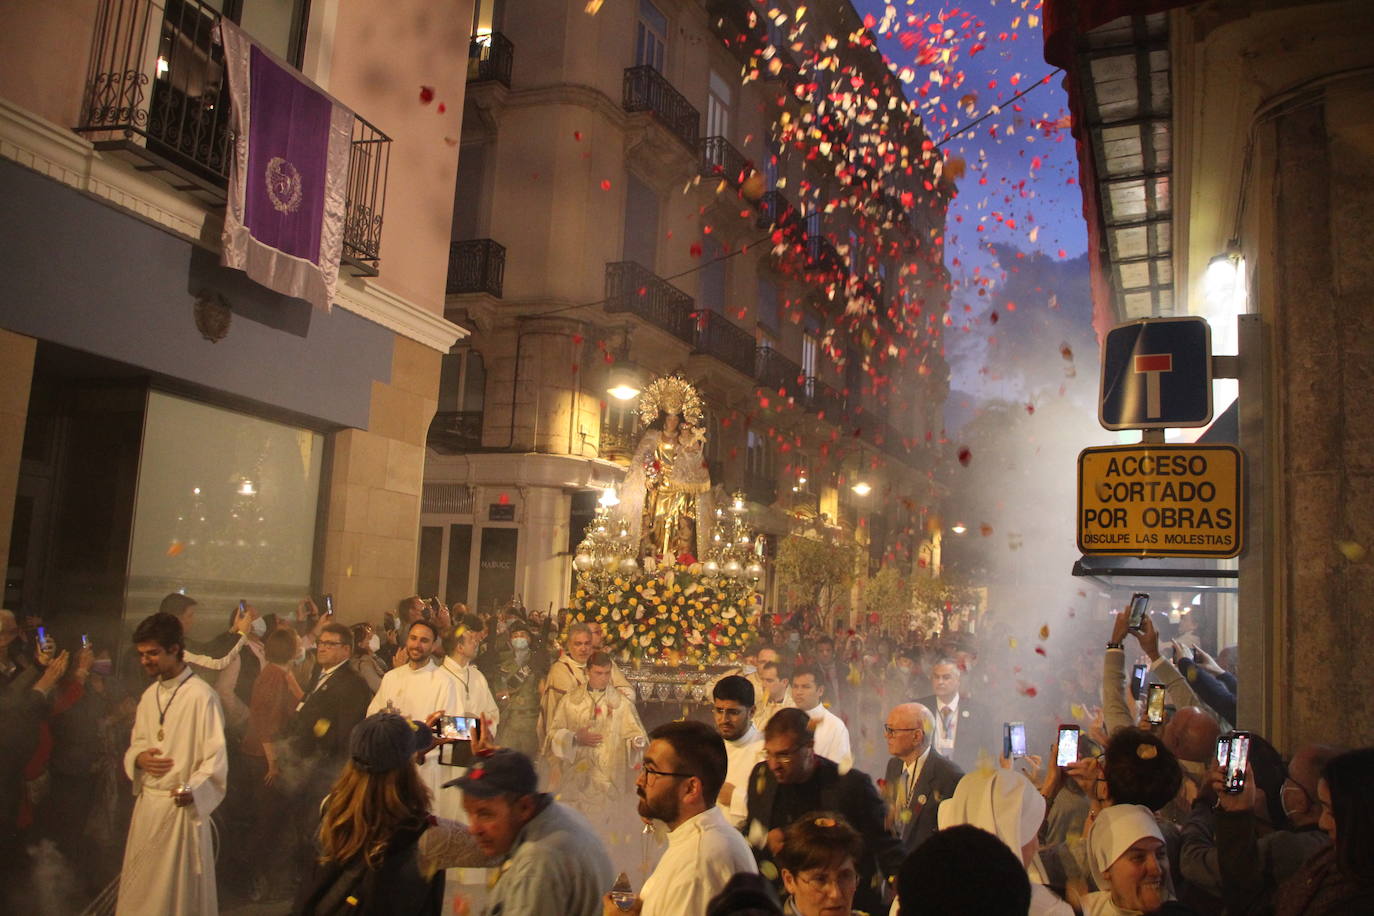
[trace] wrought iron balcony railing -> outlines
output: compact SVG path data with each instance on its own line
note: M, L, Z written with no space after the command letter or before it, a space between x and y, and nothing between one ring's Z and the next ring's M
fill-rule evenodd
M805 240L806 257L805 266L808 271L814 273L844 275L846 271L844 261L833 244L822 235L811 235Z
M755 364L755 340L751 335L733 323L723 314L709 310L703 310L697 313L695 351L714 357L748 377L753 375Z
M759 201L759 216L757 222L758 228L789 230L799 224L799 213L787 198L779 191L771 190L762 195Z
M628 68L624 71L623 94L623 107L628 112L650 111L675 136L693 150L697 147L700 129L700 114L676 88L652 66L643 65Z
M795 395L801 394L803 372L799 365L783 356L775 347L757 347L754 377L760 387Z
M754 170L748 159L723 136L704 137L700 142L700 173L703 178L722 178L737 188L741 186L750 173Z
M804 401L806 410L816 413L833 423L838 423L844 412L845 405L843 396L836 389L814 377L804 379Z
M744 490L746 497L751 501L766 506L771 506L777 498L777 483L774 476L763 472L746 470L744 481Z
M427 435L427 445L444 454L460 454L480 450L482 443L483 411L440 411L435 414Z
M492 32L482 35L475 35L471 38L469 52L468 82L498 81L509 88L511 84L514 51L512 42L500 32Z
M605 310L609 313L627 312L635 315L689 344L694 344L696 322L693 317L693 298L636 262L627 261L607 263L605 279Z
M232 150L231 108L223 49L215 38L221 12L199 0L99 0L85 95L77 132L88 135L97 149L126 153L138 158L142 170L167 172L175 186L216 205L225 203ZM391 139L361 117L356 118L353 134L343 248L339 258L362 273L376 274L379 260Z
M491 239L475 239L451 242L446 287L446 294L485 293L497 298L502 298L505 257L505 250L503 246Z
M633 452L636 442L636 434L629 430L617 428L603 419L600 428L600 433L598 453L599 457L605 460L628 460L633 456Z

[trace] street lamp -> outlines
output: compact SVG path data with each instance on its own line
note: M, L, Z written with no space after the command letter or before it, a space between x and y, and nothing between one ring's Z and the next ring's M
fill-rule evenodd
M1208 313L1228 316L1242 313L1246 310L1245 259L1238 246L1234 244L1228 245L1227 251L1210 259L1203 278L1204 297L1208 307Z
M859 479L851 488L854 493L861 497L868 495L871 491L871 486L865 481Z
M607 380L607 393L618 400L629 401L639 396L644 386L643 376L636 365L630 359L629 328L628 323L624 329L621 348L614 354L614 363L609 370Z
M951 531L956 535L963 535L967 530L967 526L960 522L951 526Z

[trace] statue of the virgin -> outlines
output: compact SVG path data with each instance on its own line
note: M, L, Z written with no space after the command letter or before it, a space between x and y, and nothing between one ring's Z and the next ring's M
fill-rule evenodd
M700 397L692 385L677 375L657 378L641 393L639 415L647 427L635 450L621 490L619 512L639 546L638 556L661 558L668 563L685 556L695 559L703 554L709 537L710 503L710 479L704 455L705 435Z

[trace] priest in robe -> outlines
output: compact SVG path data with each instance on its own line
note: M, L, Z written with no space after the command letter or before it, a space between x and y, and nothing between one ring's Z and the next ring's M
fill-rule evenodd
M612 812L630 789L631 761L638 759L647 743L645 731L633 703L611 687L612 659L604 653L596 652L587 660L587 684L573 689L556 709L549 730L550 751L561 765L561 791L563 799L593 819Z
M594 651L594 635L592 627L588 623L576 622L568 627L564 653L551 667L547 676L542 699L541 724L541 746L546 746L551 722L556 708L573 689L587 685L586 663ZM634 689L622 673L613 664L611 686L632 702L635 698Z
M452 677L435 664L432 655L440 634L436 625L423 618L409 623L405 643L406 663L387 672L367 709L367 716L389 710L412 720L425 721L435 712L447 710L454 700ZM436 799L444 781L437 754L429 754L420 768L421 777Z
M210 816L225 796L228 767L222 706L214 688L193 674L184 659L185 636L179 618L162 611L141 621L132 638L142 668L156 681L142 693L124 763L136 799L125 848L116 910L117 916L159 916L170 913L193 913L214 916L218 911Z
M464 614L457 619L453 628L441 638L445 655L439 669L448 679L449 695L442 707L446 716L477 717L489 731L489 739L495 738L500 717L499 709L485 676L474 663L482 644L483 628L481 619L474 614ZM434 810L440 816L466 823L466 815L463 809L461 792L449 790L437 793ZM444 765L443 782L462 777L467 769Z

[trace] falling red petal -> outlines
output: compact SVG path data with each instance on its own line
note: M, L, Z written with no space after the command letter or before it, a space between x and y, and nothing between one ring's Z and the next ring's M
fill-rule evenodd
M419 98L420 103L426 105L430 104L434 100L435 94L434 87L421 85L420 89Z

